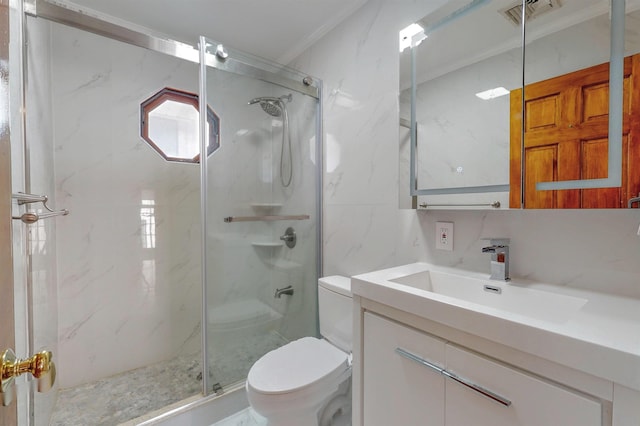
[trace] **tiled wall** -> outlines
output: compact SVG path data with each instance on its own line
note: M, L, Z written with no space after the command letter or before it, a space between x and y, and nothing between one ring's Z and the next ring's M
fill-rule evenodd
M351 275L419 260L489 272L489 261L481 251L483 236L503 236L512 238L512 275L640 297L640 262L636 261L640 248L640 237L636 236L640 219L638 211L557 211L455 212L439 211L415 212L398 209L397 171L398 151L398 71L397 32L417 17L424 16L441 2L392 1L370 0L366 5L298 58L293 65L323 79L325 84L325 145L327 160L325 171L324 275L339 274ZM455 221L454 252L435 252L434 245L435 222L441 220Z
M420 259L424 238L421 234L416 212L398 210L398 37L397 32L418 16L423 16L442 2L392 1L370 0L359 10L295 60L292 66L322 78L324 83L324 138L325 148L324 215L324 275L337 274L351 275Z

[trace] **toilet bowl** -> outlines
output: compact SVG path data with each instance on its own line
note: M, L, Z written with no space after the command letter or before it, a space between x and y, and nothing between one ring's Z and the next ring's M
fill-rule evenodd
M329 426L337 423L336 419L350 417L351 400L350 396L352 324L352 304L349 279L345 277L334 276L319 279L319 310L321 338L305 337L289 343L266 354L253 365L247 377L246 387L249 403L256 412L266 418L269 426ZM342 424L349 424L341 420Z

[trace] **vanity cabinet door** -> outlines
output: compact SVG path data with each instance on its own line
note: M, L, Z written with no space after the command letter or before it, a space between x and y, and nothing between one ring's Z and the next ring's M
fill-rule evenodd
M538 378L469 352L449 344L446 349L447 371L466 382L483 388L473 389L449 378L446 384L446 426L596 426L602 426L602 407L600 402ZM482 393L482 389L505 401L501 403ZM510 402L508 406L503 403Z
M371 313L364 313L363 358L363 424L367 426L390 426L394 425L411 426L437 426L444 425L444 399L445 377L436 370L444 365L445 342Z

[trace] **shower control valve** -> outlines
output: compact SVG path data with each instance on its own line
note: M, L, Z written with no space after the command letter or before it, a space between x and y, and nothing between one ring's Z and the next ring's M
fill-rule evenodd
M297 242L297 237L293 227L288 227L285 232L284 235L280 236L280 240L284 241L288 248L294 248Z

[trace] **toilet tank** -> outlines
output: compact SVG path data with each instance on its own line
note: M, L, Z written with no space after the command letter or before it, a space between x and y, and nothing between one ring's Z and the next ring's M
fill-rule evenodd
M353 329L353 304L351 290L351 279L343 276L330 276L318 279L318 294L319 312L320 332L323 337L339 348L348 353L352 351Z

